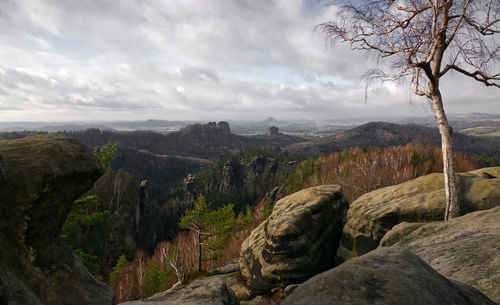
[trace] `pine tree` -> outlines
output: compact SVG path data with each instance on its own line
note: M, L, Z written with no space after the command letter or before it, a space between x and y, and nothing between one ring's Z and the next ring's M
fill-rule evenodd
M179 223L180 228L188 229L193 231L197 234L198 246L198 271L201 271L201 265L203 260L212 260L220 257L221 253L225 244L229 239L231 233L235 227L235 215L233 209L233 204L229 204L214 210L211 209L204 196L200 195L196 201L193 208L186 210ZM205 249L205 258L203 255Z

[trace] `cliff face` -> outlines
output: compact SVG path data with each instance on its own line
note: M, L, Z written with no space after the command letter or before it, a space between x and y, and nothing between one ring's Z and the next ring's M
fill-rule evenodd
M189 183L185 184L187 197L186 204L201 193L207 197L209 201L220 204L225 203L234 203L238 209L246 205L256 204L268 192L276 186L281 184L295 169L297 165L297 161L287 161L274 156L267 156L264 154L257 153L245 156L244 154L225 156L222 155L215 167L200 174L188 176Z
M110 288L94 279L61 239L60 232L66 217L72 207L73 201L90 188L103 172L102 166L89 150L81 143L73 139L55 136L36 136L18 140L0 141L0 153L2 161L0 173L0 271L0 304L112 304L113 295Z

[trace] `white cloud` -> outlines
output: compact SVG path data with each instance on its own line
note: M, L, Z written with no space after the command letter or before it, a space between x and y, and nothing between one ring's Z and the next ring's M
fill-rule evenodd
M326 45L321 34L313 31L316 25L335 17L334 8L319 0L255 0L235 1L213 0L209 1L183 0L171 1L135 0L113 1L109 0L83 1L3 0L0 12L0 81L0 120L39 120L41 115L47 120L65 120L70 118L115 119L259 119L271 116L279 118L320 118L367 115L395 115L409 111L407 88L387 84L370 88L368 104L364 102L364 85L360 80L364 72L376 64L363 53L354 52L344 45L336 45L333 49ZM447 110L458 111L472 107L464 101L474 96L481 108L474 111L499 111L498 100L492 90L479 90L464 78L445 83L443 95L450 94Z

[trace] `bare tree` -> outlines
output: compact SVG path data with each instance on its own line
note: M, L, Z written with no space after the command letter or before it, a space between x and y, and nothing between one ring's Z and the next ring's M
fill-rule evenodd
M379 70L367 72L369 79L396 80L408 77L416 95L425 97L431 102L442 140L443 167L446 198L445 220L460 216L460 209L456 184L452 148L452 130L445 115L440 87L440 79L450 71L455 71L482 83L487 86L500 87L500 75L498 71L491 73L500 57L499 46L495 39L500 30L500 2L496 0L403 0L399 1L377 0L348 2L339 8L337 21L323 23L318 26L329 42L347 42L353 50L373 51L391 66L392 73L388 74Z

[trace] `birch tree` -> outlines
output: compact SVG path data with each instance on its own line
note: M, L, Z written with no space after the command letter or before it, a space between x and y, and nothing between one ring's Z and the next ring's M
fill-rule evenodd
M445 220L460 216L460 208L455 176L452 148L452 130L445 114L440 83L441 78L453 71L488 86L500 87L500 74L495 70L500 56L499 45L496 40L500 31L500 2L496 0L405 0L399 1L377 0L349 2L339 7L337 20L320 24L318 28L329 42L336 43L348 43L353 50L362 50L376 53L382 61L389 65L390 73L379 70L367 71L368 80L378 79L384 81L392 81L407 78L415 94L426 98L431 104L441 137L446 205Z

